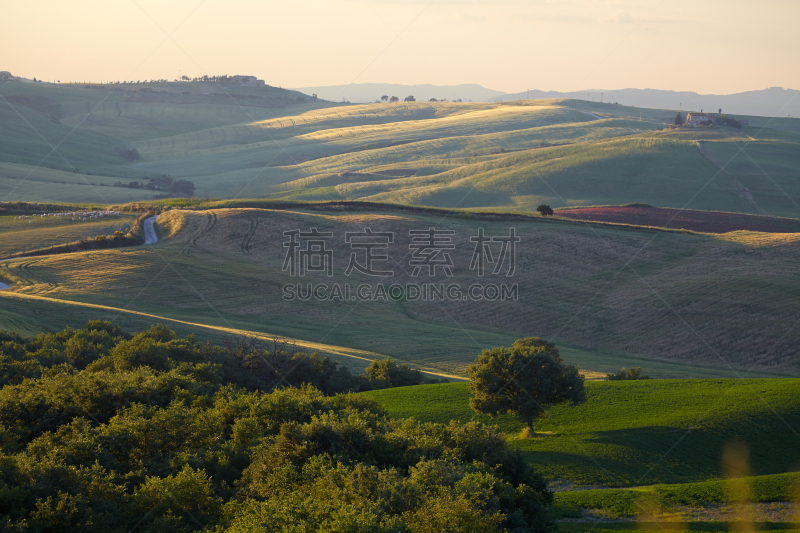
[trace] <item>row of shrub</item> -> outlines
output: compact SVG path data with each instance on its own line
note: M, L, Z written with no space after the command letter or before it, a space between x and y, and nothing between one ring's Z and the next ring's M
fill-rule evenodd
M616 518L637 516L648 510L659 509L668 510L677 506L705 507L714 505L739 503L744 494L748 501L760 503L781 502L789 502L795 500L800 482L800 472L741 478L740 482L729 480L713 480L695 483L654 485L635 489L603 489L559 492L555 495L554 514L561 517L576 518L581 516L582 510L599 510L608 516Z
M553 498L543 481L493 426L452 422L448 425L389 419L381 406L363 395L322 393L361 385L383 387L418 380L409 368L382 361L357 381L329 359L305 354L278 340L266 346L246 338L220 346L198 343L192 336L181 338L161 325L131 336L110 323L95 321L84 327L24 338L14 333L0 332L0 502L0 528L10 531L239 531L412 532L544 532L553 528L546 511Z

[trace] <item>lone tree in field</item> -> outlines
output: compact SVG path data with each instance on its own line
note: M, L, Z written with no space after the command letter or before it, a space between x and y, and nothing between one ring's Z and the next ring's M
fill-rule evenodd
M416 100L414 96L412 95L410 95L404 98L405 103L406 102L415 102Z
M548 205L546 204L542 204L538 206L536 210L543 216L552 216L554 213L553 209Z
M471 394L470 405L475 412L493 417L503 413L513 413L526 423L529 436L535 435L534 422L543 416L547 407L564 402L580 403L586 400L584 380L575 366L564 364L555 345L540 338L525 338L516 341L510 348L503 347L484 350L476 362L468 368Z
M683 120L682 116L680 112L676 115L674 122L675 125L679 126L683 124L684 122L684 118Z

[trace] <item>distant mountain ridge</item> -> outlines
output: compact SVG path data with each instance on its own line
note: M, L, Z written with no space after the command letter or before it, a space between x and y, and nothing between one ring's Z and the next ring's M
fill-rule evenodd
M671 109L675 110L717 112L720 108L724 113L773 117L800 116L800 98L796 98L800 91L778 87L725 95L705 95L692 92L686 92L650 89L590 90L567 92L533 90L496 97L490 101L509 101L526 99L569 98L598 101L608 102L631 106L655 109Z
M773 117L800 117L800 91L775 87L726 95L700 94L695 92L632 88L616 90L593 89L568 92L533 90L511 94L487 88L477 84L468 84L441 86L431 84L413 85L374 83L310 87L293 89L309 95L315 93L322 99L337 102L344 100L354 103L374 102L384 95L395 96L401 99L413 94L417 101L426 101L431 98L453 100L494 102L533 99L567 98L593 101L602 101L645 108L716 112L721 108L724 113Z
M401 100L410 95L414 96L417 101L426 101L432 98L449 100L460 99L464 101L492 101L496 98L505 96L507 93L486 88L476 84L467 84L443 86L429 84L417 85L411 85L380 83L363 83L359 84L310 87L294 89L307 94L316 93L321 99L337 102L344 100L354 103L376 102L384 95L390 96L396 96Z

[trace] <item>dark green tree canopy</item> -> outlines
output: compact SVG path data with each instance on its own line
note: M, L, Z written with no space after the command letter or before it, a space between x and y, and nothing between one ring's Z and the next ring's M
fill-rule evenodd
M577 403L585 401L586 397L583 378L575 366L564 364L555 345L540 338L525 338L516 341L510 348L503 347L484 350L474 365L469 366L471 396L470 405L476 412L493 417L502 413L513 413L526 423L530 432L534 432L534 422L543 416L547 408L558 403L568 402Z
M542 204L538 206L536 210L543 216L552 216L554 213L553 209L548 205L546 204Z
M370 381L379 388L418 385L426 382L431 383L421 371L414 369L403 363L399 365L390 358L382 360L374 360L365 371Z
M0 329L0 531L117 533L128 531L151 533L325 531L331 533L431 533L439 531L497 533L549 533L554 525L546 509L554 499L544 480L507 441L500 429L475 422L439 424L389 418L384 408L370 396L334 393L359 387L378 388L425 379L422 373L389 360L372 364L370 375L354 376L334 361L300 352L288 342L241 338L225 347L202 344L160 325L132 335L107 322L92 321L83 329L46 333L29 338Z

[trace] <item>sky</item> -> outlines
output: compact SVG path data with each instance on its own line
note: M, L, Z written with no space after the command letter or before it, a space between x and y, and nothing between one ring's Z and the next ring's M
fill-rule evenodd
M586 89L648 88L726 94L775 86L800 89L800 69L795 67L800 35L795 26L800 17L800 3L795 0L396 0L168 0L27 0L0 4L0 17L5 23L0 36L0 68L18 76L48 80L100 82L224 74L254 74L271 85L287 87L380 83L456 85L468 82L511 93L532 89L567 91Z

